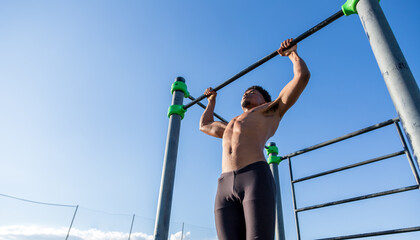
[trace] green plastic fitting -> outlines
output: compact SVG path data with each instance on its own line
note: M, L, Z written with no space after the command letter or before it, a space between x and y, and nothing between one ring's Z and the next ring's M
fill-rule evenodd
M171 95L172 93L173 95L174 91L178 90L183 92L184 93L184 97L187 98L191 95L190 94L187 89L187 85L183 82L181 81L177 81L173 83L171 89Z
M181 116L181 121L184 117L184 113L187 111L186 108L185 110L183 105L171 105L168 110L168 119L171 115L176 114L180 116Z
M269 156L267 160L268 164L270 164L274 163L278 164L282 161L281 157L272 155L270 156Z
M359 1L360 0L347 0L342 6L342 10L344 14L344 15L348 16L353 14L357 14L356 6ZM380 0L377 1L380 2Z
M266 146L266 151L269 156L267 160L268 164L270 164L274 163L278 164L282 161L281 157L277 156L279 152L277 146Z
M277 146L267 146L266 149L266 151L268 155L273 153L277 154L279 153L278 148Z

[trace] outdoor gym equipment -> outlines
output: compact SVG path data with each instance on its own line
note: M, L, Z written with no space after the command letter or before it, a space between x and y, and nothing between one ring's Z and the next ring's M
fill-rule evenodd
M358 14L366 33L397 112L402 122L404 129L413 149L414 155L419 163L420 153L420 93L419 89L397 42L377 0L349 0L343 5L341 10L294 39L290 47L296 44L344 15ZM164 160L160 192L155 227L154 240L167 240L174 182L180 125L186 111L190 107L207 97L202 95L196 99L190 96L186 88L185 81L181 76L176 79L172 91L173 95L172 106L168 109L169 125ZM216 91L219 90L278 55L277 50L237 74L212 90ZM183 107L183 97L193 100ZM206 106L199 104L202 108Z

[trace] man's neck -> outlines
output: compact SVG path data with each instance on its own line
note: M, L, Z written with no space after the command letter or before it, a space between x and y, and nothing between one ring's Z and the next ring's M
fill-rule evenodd
M259 105L249 105L245 108L244 109L244 113L245 113L257 107L263 105L261 104Z
M248 108L244 108L244 113L245 113L249 111L254 108L256 107L246 107Z

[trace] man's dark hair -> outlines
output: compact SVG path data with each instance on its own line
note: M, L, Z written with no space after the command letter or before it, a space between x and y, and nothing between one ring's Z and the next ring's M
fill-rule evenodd
M255 85L250 87L244 92L246 92L250 90L256 90L260 92L263 96L265 101L267 102L271 102L271 97L269 93L263 88L261 86Z

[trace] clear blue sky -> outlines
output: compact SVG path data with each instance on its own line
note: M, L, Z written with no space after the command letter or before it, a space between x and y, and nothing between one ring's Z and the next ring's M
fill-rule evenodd
M71 239L127 239L119 236L129 231L132 215L136 214L133 231L137 234L135 239L149 239L153 232L168 123L167 110L171 102L170 87L176 76L183 76L192 95L198 97L208 87L215 87L246 67L277 49L284 39L297 36L339 10L344 1L150 1L0 1L0 193L36 201L80 206L74 222ZM342 18L299 44L298 52L307 63L312 75L309 85L295 106L285 115L276 134L270 141L276 142L282 155L325 141L397 116L358 16L354 15ZM197 128L202 109L197 106L189 109L182 123L171 222L171 234L180 233L183 221L189 239L215 239L213 207L217 179L221 171L221 141L201 133ZM420 191L415 191L300 214L303 239L310 239L415 226L420 226ZM298 206L302 207L416 184L403 155L394 159L297 185ZM74 212L73 207L55 207L24 202L0 196L0 239L41 239L53 236L63 240ZM393 126L377 132L297 158L293 164L295 177L301 177L401 150L401 145ZM277 57L219 92L215 111L229 120L241 113L240 100L243 90L252 85L263 85L274 98L292 77L292 65L287 58ZM418 84L420 76L420 61L418 0L382 0L381 5ZM287 239L296 239L287 162L281 162L280 169ZM420 239L419 232L375 239Z

